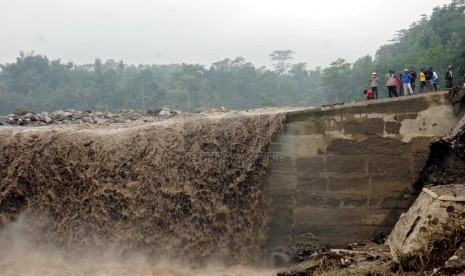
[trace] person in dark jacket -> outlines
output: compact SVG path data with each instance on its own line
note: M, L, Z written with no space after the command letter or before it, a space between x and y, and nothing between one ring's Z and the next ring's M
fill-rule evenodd
M448 88L452 88L453 84L453 76L452 69L453 69L451 65L449 65L447 70L446 73L445 77L446 83L446 88L445 86L446 90Z
M400 73L398 79L399 83L398 87L399 85L399 96L403 96L404 95L403 84L403 75L404 74Z
M412 89L412 94L414 93L416 85L415 84L417 77L417 75L413 67L411 65L408 69L408 73L410 74L411 78L411 85L410 85Z
M426 82L426 91L429 92L433 91L434 87L433 88L433 83L432 79L433 77L433 73L432 69L428 66L425 72L424 71Z

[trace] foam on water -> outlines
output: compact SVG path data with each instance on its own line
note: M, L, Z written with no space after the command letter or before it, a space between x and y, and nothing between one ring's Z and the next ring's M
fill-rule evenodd
M170 262L163 275L192 275L192 268L203 269L199 275L208 275L206 268L214 269L221 266L209 266L212 262L230 267L230 271L222 275L244 275L243 271L234 274L234 270L250 269L236 265L260 263L267 232L267 201L264 197L262 177L266 166L266 159L261 158L267 151L284 118L281 113L226 117L208 117L162 124L149 124L142 126L125 126L123 131L114 131L114 127L102 126L93 131L85 131L85 127L16 128L12 131L0 131L0 223L3 247L0 268L11 267L13 276L16 268L23 269L21 275L119 275L114 271L121 271L122 275L158 275L157 269L165 269L163 262ZM12 237L9 229L15 229L20 236ZM35 274L28 274L28 265L32 265L31 269ZM210 275L218 275L216 270ZM255 275L249 271L246 275Z

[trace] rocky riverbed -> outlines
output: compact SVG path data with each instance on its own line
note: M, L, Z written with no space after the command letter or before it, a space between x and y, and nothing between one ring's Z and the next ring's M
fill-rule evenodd
M14 112L5 116L0 116L0 125L21 126L43 126L61 124L121 124L129 122L154 122L171 118L177 115L182 115L182 112L164 108L162 109L149 109L144 111L132 110L123 110L115 112L106 112L89 110L77 111L73 109L64 109L51 112L43 112L37 113L30 109L25 107L17 107Z

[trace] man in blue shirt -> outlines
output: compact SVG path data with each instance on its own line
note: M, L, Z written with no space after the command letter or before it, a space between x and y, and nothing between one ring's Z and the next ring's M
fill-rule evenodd
M412 91L411 83L412 77L408 70L409 69L404 69L404 74L402 75L403 81L404 95L407 95L414 94L413 89Z

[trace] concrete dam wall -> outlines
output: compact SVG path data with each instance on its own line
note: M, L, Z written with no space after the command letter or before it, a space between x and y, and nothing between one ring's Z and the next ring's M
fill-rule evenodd
M196 263L212 260L235 264L256 262L266 250L299 244L310 245L338 245L369 238L373 232L382 231L388 233L400 215L412 202L411 185L424 165L432 137L447 135L462 117L449 102L444 92L385 100L329 106L316 109L266 109L249 112L231 112L212 114L186 114L153 123L55 125L40 127L0 127L0 241L7 249L17 235L40 248L54 246L67 251L105 250L109 248L123 255L141 252L153 257L160 256ZM14 229L14 235L2 234L5 229Z
M290 245L317 245L328 244L334 246L344 245L358 239L369 239L373 233L381 231L387 234L396 223L401 213L406 211L412 202L412 185L423 167L428 156L430 143L433 137L448 135L463 115L454 114L454 108L447 99L447 93L438 93L359 103L329 106L319 109L298 111L288 113L284 126L272 146L273 159L266 173L267 188L266 195L272 199L269 232L269 246L274 247L286 247Z

